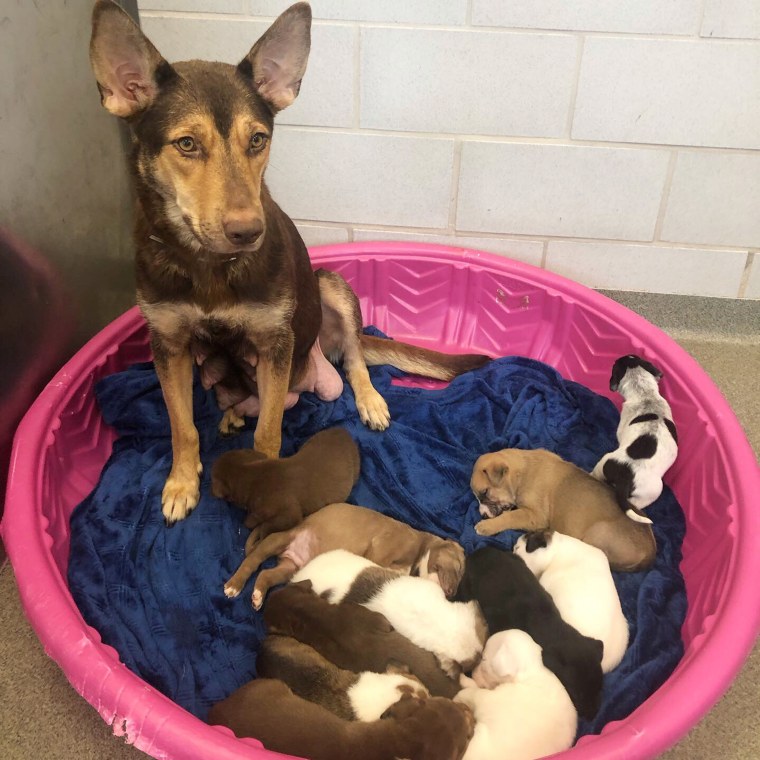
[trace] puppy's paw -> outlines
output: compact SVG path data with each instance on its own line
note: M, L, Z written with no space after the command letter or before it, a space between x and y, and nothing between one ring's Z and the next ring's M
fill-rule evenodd
M229 598L234 598L238 597L242 590L242 588L238 583L231 579L224 587L224 591L225 595Z
M223 417L218 426L219 433L224 437L230 437L238 434L245 427L245 420L235 412L232 408L228 408L225 412Z
M252 596L252 605L255 610L260 610L263 604L264 598L263 594L260 590L254 589Z
M188 516L198 503L199 499L199 477L202 467L199 462L197 468L197 474L193 477L183 477L172 475L167 479L162 495L162 511L166 525L170 526Z
M373 388L371 392L366 392L361 395L356 397L356 403L360 418L363 423L373 430L382 431L389 427L391 416L385 399Z
M488 520L482 520L475 524L474 528L477 534L483 536L492 536L502 531L497 527L492 519Z

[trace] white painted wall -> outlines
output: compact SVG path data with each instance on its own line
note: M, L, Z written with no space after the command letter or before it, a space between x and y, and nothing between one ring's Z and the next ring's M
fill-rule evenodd
M596 288L760 299L760 0L331 0L311 0L314 17L312 55L298 102L280 115L267 179L277 200L297 222L308 244L379 239L408 239L456 244L495 251L560 273ZM140 0L143 28L169 61L198 57L237 63L289 0Z

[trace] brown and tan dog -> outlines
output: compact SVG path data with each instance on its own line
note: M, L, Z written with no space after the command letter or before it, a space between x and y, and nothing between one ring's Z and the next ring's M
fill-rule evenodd
M236 572L224 586L225 594L231 597L239 595L248 579L267 558L279 555L278 566L260 572L256 580L252 597L252 605L259 610L270 587L288 581L296 571L317 555L336 549L343 549L365 557L382 566L430 578L439 583L447 597L453 596L464 571L464 550L456 542L414 529L407 525L373 510L344 503L333 503L315 512L293 529L271 534L259 543L249 540L246 546L247 556Z
M209 724L227 726L239 737L253 737L259 739L266 749L316 760L458 760L462 757L474 730L474 720L468 707L439 697L420 699L407 696L388 709L381 720L370 722L344 721L324 708L295 695L284 682L274 679L256 679L244 685L226 699L211 708L208 719Z
M206 386L214 385L220 406L226 411L219 429L227 434L243 425L242 415L257 416L254 447L272 459L280 455L283 410L301 391L313 391L326 400L340 395L343 382L325 356L343 363L363 423L382 431L391 421L387 405L370 381L366 365L387 363L409 372L447 379L486 363L488 356L451 356L363 334L359 300L342 277L331 272L312 272L308 252L294 224L272 199L264 181L276 115L297 98L310 51L311 12L308 4L300 1L283 12L237 66L196 60L169 64L126 13L110 0L98 0L93 11L90 58L104 108L128 122L132 135L131 167L137 195L135 234L137 301L149 326L155 366L166 403L171 429L173 461L162 495L162 511L168 525L185 518L199 500L199 436L193 420L192 391L194 358Z
M394 668L399 672L412 674L435 696L451 698L459 691L458 683L445 674L432 653L419 647L394 630L383 615L357 604L342 602L334 605L313 592L309 580L284 587L272 594L264 610L264 620L269 633L292 637L311 647L340 668L357 673L365 671L384 673Z
M212 468L212 492L214 496L228 500L248 510L245 526L252 529L248 540L251 545L274 532L286 530L299 524L304 518L328 504L347 498L360 474L360 457L358 447L346 429L336 427L321 431L310 438L296 454L284 459L270 460L254 450L236 450L227 452L218 457Z
M320 705L345 720L371 721L380 719L383 713L405 695L423 698L430 695L420 681L394 666L390 666L386 674L367 671L356 673L338 667L309 646L289 636L269 635L263 641L256 659L257 676L267 678L276 678L286 683L296 695Z
M631 520L621 511L613 490L581 469L546 450L505 449L500 451L483 455L476 461L471 478L471 487L480 504L480 513L486 518L475 525L476 533L488 537L509 529L531 531L550 529L575 537L604 551L612 569L631 572L646 569L655 561L656 543L651 526Z

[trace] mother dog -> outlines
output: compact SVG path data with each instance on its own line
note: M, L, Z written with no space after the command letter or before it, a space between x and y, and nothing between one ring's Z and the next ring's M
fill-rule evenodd
M125 12L109 0L99 0L94 7L90 58L105 109L129 122L133 139L131 165L137 191L136 240L137 300L149 326L154 359L170 418L173 464L162 494L163 513L168 525L187 516L199 499L199 437L193 422L192 399L193 359L201 366L201 378L207 387L214 385L220 405L226 412L219 429L226 434L242 426L242 415L258 415L254 447L269 457L279 456L283 410L305 389L331 400L340 394L343 382L324 355L343 362L362 421L376 430L386 429L390 420L387 405L371 384L366 365L389 363L410 372L446 379L485 363L487 356L450 356L362 335L359 301L341 276L326 272L313 273L306 248L295 227L270 196L264 181L276 113L291 104L298 94L310 50L311 11L307 3L295 3L278 18L238 65L197 61L169 64Z

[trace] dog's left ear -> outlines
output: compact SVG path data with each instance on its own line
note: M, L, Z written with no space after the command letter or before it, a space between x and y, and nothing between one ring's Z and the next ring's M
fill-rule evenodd
M490 463L484 468L484 472L490 484L493 486L499 485L503 479L508 469L506 466L496 461Z
M113 115L128 118L148 108L154 100L162 83L176 77L176 73L127 13L110 0L98 0L94 7L92 18L92 31L90 43L90 61L99 89L103 106Z
M258 40L249 53L238 66L238 71L251 80L256 91L270 106L275 113L289 106L298 95L302 79L306 69L310 48L311 8L308 3L300 2L291 6L280 15L262 37Z

